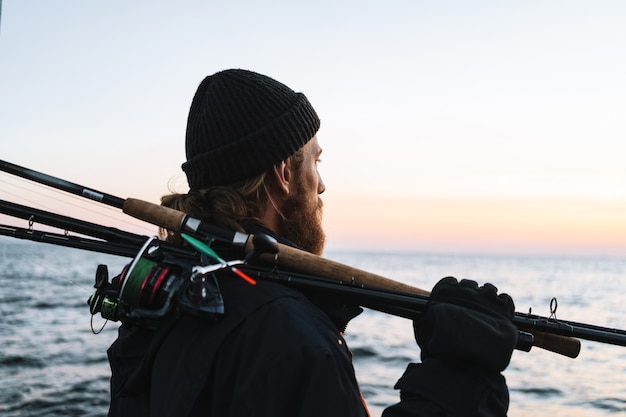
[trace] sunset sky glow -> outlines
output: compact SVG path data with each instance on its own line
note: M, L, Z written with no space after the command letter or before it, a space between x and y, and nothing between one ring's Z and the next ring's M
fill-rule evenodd
M245 68L269 75L306 94L323 120L318 138L324 150L320 170L327 186L325 219L329 249L344 249L621 256L626 255L626 81L626 3L619 1L588 1L516 2L408 1L225 2L187 1L79 2L63 0L34 2L3 0L0 29L0 159L120 196L156 201L171 188L183 192L188 191L182 170L186 116L195 89L204 76L226 68ZM43 197L48 192L0 173L1 198L128 228L119 215L100 217L63 196Z

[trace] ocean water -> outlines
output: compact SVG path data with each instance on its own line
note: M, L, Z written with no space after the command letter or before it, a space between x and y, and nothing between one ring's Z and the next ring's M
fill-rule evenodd
M104 322L98 316L91 320L86 302L91 293L96 266L101 263L107 264L112 275L119 272L128 259L45 244L0 237L0 415L7 417L42 416L105 416L108 407L109 377L106 349L116 336L116 323L108 323L99 335L92 334L92 327L98 331ZM513 297L518 311L550 316L549 304L552 297L558 298L557 318L623 329L626 325L623 285L626 280L626 259L468 255L409 253L328 252L325 257L429 290L439 278L449 275L492 283ZM511 396L509 417L547 416L610 416L626 414L626 348L583 340L579 358L573 359L535 348L527 352L515 351L510 365L504 373L509 385ZM398 394L392 387L410 361L419 361L419 350L415 344L410 321L374 311L368 310L348 325L346 338L353 352L356 373L373 416L378 416L386 406L398 401Z

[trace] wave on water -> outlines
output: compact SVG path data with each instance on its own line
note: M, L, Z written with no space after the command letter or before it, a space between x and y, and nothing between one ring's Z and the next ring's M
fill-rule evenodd
M36 243L0 238L0 405L0 415L5 417L44 416L106 416L108 407L110 373L105 352L116 336L117 324L109 322L100 335L93 335L86 300L90 297L97 264L109 264L109 270L119 272L129 259ZM357 252L329 254L329 258L409 284L428 289L442 277L450 275L490 282L513 296L519 311L526 311L532 306L534 314L547 315L552 296L559 297L559 318L619 328L626 328L625 310L621 294L626 277L626 259L545 258L430 254L366 254ZM504 372L511 392L510 416L591 417L622 415L626 412L626 348L584 341L579 359L569 359L534 347L529 353L515 351L509 368ZM379 415L385 407L398 401L399 397L393 386L404 371L408 362L419 362L419 350L414 341L411 321L367 310L349 324L345 337L353 353L356 374L373 416ZM94 321L94 327L99 328L103 322L98 316Z

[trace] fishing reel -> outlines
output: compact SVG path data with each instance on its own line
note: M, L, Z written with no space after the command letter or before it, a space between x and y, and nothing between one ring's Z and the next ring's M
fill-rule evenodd
M184 233L180 235L196 252L174 253L161 247L161 241L155 237L148 239L130 264L109 283L108 266L98 265L95 280L95 293L87 300L92 316L98 313L106 320L142 322L158 320L170 314L186 313L205 318L216 319L224 313L224 303L215 273L220 270L229 270L235 275L253 285L257 283L235 266L252 261L262 253L277 254L278 248L276 240L265 234L254 234L252 240L252 250L245 254L242 259L227 261L223 259L206 243Z
M224 313L224 305L218 283L213 272L243 261L237 261L199 266L188 260L173 256L162 250L157 239L152 237L144 245L130 264L125 267L123 271L110 282L107 265L99 265L96 272L95 283L95 291L88 301L91 315L100 313L103 318L114 321L133 321L158 320L173 312L183 312L206 318L215 318Z

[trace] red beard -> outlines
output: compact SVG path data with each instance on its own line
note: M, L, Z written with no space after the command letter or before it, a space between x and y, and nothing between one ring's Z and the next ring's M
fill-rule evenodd
M296 193L295 195L288 197L282 210L284 217L279 226L279 234L294 243L302 249L314 254L318 255L322 254L325 242L325 234L323 230L322 223L323 201L318 197L313 204L307 202L302 193Z

